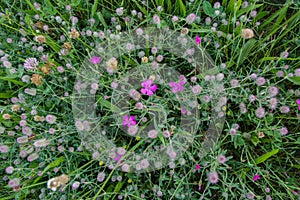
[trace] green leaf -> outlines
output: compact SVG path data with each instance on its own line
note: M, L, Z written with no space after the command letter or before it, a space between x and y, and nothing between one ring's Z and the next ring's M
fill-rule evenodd
M205 14L211 17L215 16L214 15L214 9L213 9L211 4L209 3L211 2L205 1L203 3L203 10Z
M62 162L64 161L64 157L62 156L58 158L57 159L49 164L48 165L43 171L42 174L43 174L48 171L48 170L57 166ZM35 183L39 181L42 177L43 176L40 176L36 178L33 183Z
M186 8L183 2L181 1L183 0L176 0L175 5L175 10L176 8L175 13L178 15L184 17L186 16Z
M8 77L0 77L0 80L3 80L14 83L14 84L22 86L26 85L26 84L20 81L18 81L12 78Z
M255 164L259 164L265 161L272 156L278 153L279 151L279 149L275 149L271 151L266 153L259 157L254 160Z
M71 0L71 6L74 6L75 7L79 5L81 1L82 0Z
M297 77L288 77L287 79L297 85L300 85L300 77L299 76Z
M4 98L5 99L10 98L14 95L13 94L12 92L7 92L5 93L0 93L0 98Z
M92 7L91 18L93 18L97 9L98 5L98 0L95 0L93 6Z
M108 27L101 13L102 12L98 12L96 13L100 21L105 28L106 30Z

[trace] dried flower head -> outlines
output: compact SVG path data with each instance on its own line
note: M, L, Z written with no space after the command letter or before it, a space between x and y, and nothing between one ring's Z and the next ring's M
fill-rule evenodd
M34 40L40 44L47 42L46 41L46 40L45 36L41 35L37 35L39 36L35 36Z
M252 29L242 29L242 30L241 34L242 38L246 39L250 39L250 38L254 37L254 33Z
M14 112L18 111L20 109L20 105L16 104L15 104L11 106L11 110Z
M69 52L71 50L71 46L72 47L70 42L65 42L62 46L62 48L67 49Z
M35 23L34 26L39 29L43 29L44 23L40 21L39 21Z
M52 189L50 190L56 191L58 187L63 186L67 184L69 180L69 177L67 175L63 174L60 176L56 177L49 180L48 180L47 184L47 188Z
M143 58L142 56L142 63L148 63L148 58L144 56Z
M11 115L6 113L7 114L3 114L2 117L3 119L7 120L11 119Z
M42 84L43 77L41 75L37 74L33 74L31 78L31 82L37 86Z
M80 35L78 31L75 30L77 29L72 28L70 32L69 33L70 38L75 39L77 39Z
M263 138L265 136L263 132L261 132L261 131L257 133L258 138Z
M118 65L118 61L117 60L115 57L110 58L106 63L107 69L108 74L109 73L114 73L112 72L116 71Z
M188 28L182 28L181 33L181 34L185 35L188 34L189 30Z

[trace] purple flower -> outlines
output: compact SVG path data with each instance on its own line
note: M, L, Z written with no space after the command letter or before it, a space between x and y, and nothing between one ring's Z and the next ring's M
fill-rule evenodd
M12 174L14 170L14 167L10 166L6 168L5 171L7 174Z
M218 173L216 172L210 172L208 175L208 181L212 184L214 184L218 182Z
M261 178L260 177L258 174L255 174L252 179L254 180L252 181L255 181Z
M26 71L27 70L35 70L36 68L39 63L36 58L27 58L24 63L23 65Z
M72 190L77 190L75 189L79 188L80 184L80 182L76 181L72 184Z
M14 188L19 186L20 184L20 180L17 178L15 178L13 179L8 182L8 186L11 188Z
M201 40L199 36L196 36L195 38L195 42L198 46L201 42Z
M160 24L160 17L158 15L154 15L153 18L154 25L155 24Z
M45 117L47 118L45 118L48 123L51 124L55 123L56 119L57 118L53 115L50 114Z
M103 182L105 178L105 173L101 172L100 172L97 177L97 181L99 182Z
M95 65L99 63L100 63L101 58L96 56L92 56L92 58L88 61Z
M180 92L178 91L183 91L183 87L181 86L185 83L182 81L177 82L179 83L173 82L171 82L170 81L169 86L172 87L172 92L175 93Z
M261 118L263 118L265 114L265 109L261 107L260 107L256 109L255 113L256 117Z
M152 139L157 137L158 133L156 130L150 130L148 133L148 137Z
M126 115L124 117L123 115L123 120L122 124L123 126L127 126L128 128L133 125L136 125L136 121L134 120L134 116L130 116L130 117Z
M223 155L219 155L218 157L218 161L220 164L224 164L226 161L226 157Z
M138 132L138 127L136 126L130 126L127 131L129 135L133 136L137 134L136 133Z
M281 127L283 128L279 129L280 134L282 135L286 135L288 133L288 129L285 127Z
M197 16L193 13L189 14L186 18L186 22L189 24L193 23L195 21L196 17Z
M151 79L147 79L147 80L141 83L141 85L143 88L141 89L141 93L150 96L152 95L155 90L156 92L157 86L155 85L156 84L152 85L153 81Z
M256 82L257 85L260 86L264 85L266 81L264 77L258 77L255 82Z
M268 88L268 93L270 97L273 97L277 95L279 91L277 87L276 86L272 86Z
M290 110L291 109L287 106L281 106L280 108L280 112L283 113L288 113Z

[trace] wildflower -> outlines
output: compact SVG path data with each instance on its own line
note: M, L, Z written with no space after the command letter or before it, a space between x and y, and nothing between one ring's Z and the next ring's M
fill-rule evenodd
M101 60L100 57L95 56L91 56L93 57L88 61L95 65L101 62L99 61Z
M78 31L74 28L73 27L69 33L68 33L70 37L70 38L75 39L77 39L80 35Z
M233 78L230 82L231 87L237 87L239 83L238 80L234 79Z
M34 142L34 146L37 147L47 147L45 146L49 145L50 142L47 140L43 138L44 139L37 140Z
M182 81L177 82L179 83L173 82L171 82L170 81L169 86L172 87L172 92L175 93L180 92L178 91L183 91L183 87L181 86L185 83Z
M282 135L286 135L288 133L288 129L285 127L281 127L283 128L279 129L280 134Z
M263 132L261 132L261 131L257 133L258 138L263 138L265 136Z
M116 58L114 57L111 58L106 62L107 70L108 73L113 73L117 68L118 62Z
M33 74L30 80L31 80L31 82L37 86L42 84L43 77L41 75L37 74Z
M162 55L158 55L156 58L157 62L161 62L163 60L163 56Z
M11 110L14 112L18 111L20 109L20 105L16 104L11 106Z
M143 88L141 89L141 93L149 96L153 95L153 92L155 92L157 88L157 87L154 83L153 85L153 81L150 79L148 79L144 81L141 84L141 85Z
M256 100L256 96L252 94L249 96L249 100L251 103L255 101Z
M271 109L275 109L275 108L277 105L277 99L275 98L271 98L269 101L269 106Z
M163 136L166 138L169 138L170 136L170 132L167 130L163 132Z
M226 161L226 157L223 155L219 155L218 157L218 161L220 164L224 164Z
M190 24L194 22L196 17L197 16L193 13L189 14L186 18L186 20L187 24Z
M195 38L195 42L198 46L201 42L201 40L199 36L196 36Z
M144 56L143 58L142 56L142 63L148 63L148 58Z
M273 97L277 95L279 91L277 87L276 86L272 86L268 88L268 93L270 97Z
M54 115L48 114L50 115L47 115L45 119L46 119L46 123L47 122L50 124L54 124L56 120L56 117Z
M177 16L173 16L172 18L172 22L177 22L178 21L178 17Z
M27 161L31 162L39 158L39 155L37 153L33 153L31 154L27 157Z
M56 191L58 187L63 186L67 184L69 180L69 177L67 175L63 174L60 176L56 177L49 180L48 180L47 184L47 188L51 189L52 191Z
M35 36L34 40L40 44L45 43L46 42L46 38L42 35L37 35L39 36Z
M10 166L6 168L5 171L7 174L12 174L14 170L14 167Z
M71 46L72 47L70 42L65 42L64 44L63 42L62 48L67 49L69 52L71 50Z
M231 128L229 132L231 135L235 135L236 133L236 129L235 128Z
M39 63L36 58L27 58L24 63L23 65L25 70L35 70L37 66Z
M281 59L282 58L287 58L289 54L287 50L283 52L280 54Z
M241 34L242 38L246 39L250 39L250 38L254 37L254 33L252 29L242 29L242 30Z
M129 89L129 96L135 100L136 101L137 101L141 98L141 94L137 91L135 89L131 89L130 91Z
M147 159L142 159L144 160L141 160L140 164L142 169L144 169L148 168L150 164L149 163Z
M247 194L247 198L250 199L254 199L255 197L255 196L252 192L248 192Z
M263 118L265 114L265 109L262 107L260 107L256 109L255 113L256 117L261 118Z
M254 174L253 178L251 179L254 181L258 180L259 178L260 180L260 176L258 174Z
M200 165L198 164L195 165L195 170L199 170L200 169Z
M148 133L148 137L152 139L157 137L158 133L156 130L150 130Z
M181 30L181 34L186 35L188 34L189 30L188 28L182 28Z
M123 164L125 165L122 165L121 169L123 170L121 171L128 172L130 171L130 166L128 164Z
M27 143L28 141L28 136L22 136L17 138L17 143L21 144L22 143Z
M11 115L6 113L7 114L3 114L2 117L4 120L7 120L11 119Z
M280 112L286 114L284 113L288 113L290 110L291 109L287 106L281 106L280 108Z
M79 188L80 184L80 182L76 181L72 184L72 190L77 190L75 189Z
M8 186L11 188L15 188L19 186L20 184L20 179L16 178L13 179L12 179L8 182Z
M256 82L257 85L260 86L264 85L266 81L265 78L261 77L258 77L255 82Z
M134 116L127 117L129 116L125 115L123 116L123 120L122 124L123 126L127 126L128 128L133 125L136 125L136 121L134 120Z
M123 7L118 8L116 9L116 13L118 16L122 16L124 12L123 9Z
M212 184L214 184L218 182L218 173L216 172L210 172L208 175L208 181Z
M158 15L154 15L153 18L153 23L156 24L160 24L160 19Z

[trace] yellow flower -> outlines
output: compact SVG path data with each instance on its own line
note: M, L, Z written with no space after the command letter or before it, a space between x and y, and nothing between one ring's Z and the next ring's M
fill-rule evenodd
M129 178L127 182L130 183L133 181L130 179Z
M222 106L222 111L226 111L227 107L226 106Z
M123 147L125 150L127 146L125 145Z
M105 163L102 161L100 161L99 164L101 166Z
M138 141L140 140L140 136L136 136L138 137L134 138Z

